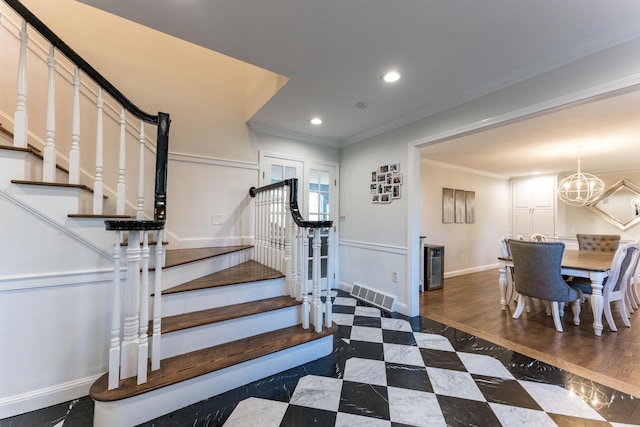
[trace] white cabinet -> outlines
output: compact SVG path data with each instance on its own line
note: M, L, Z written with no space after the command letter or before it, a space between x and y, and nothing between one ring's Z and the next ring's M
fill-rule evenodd
M550 237L556 237L557 208L556 199L556 176L543 176L533 178L512 180L512 235L519 235L528 236L534 233L540 233Z

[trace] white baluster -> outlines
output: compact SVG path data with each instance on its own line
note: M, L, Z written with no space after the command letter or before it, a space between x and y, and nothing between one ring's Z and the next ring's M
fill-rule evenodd
M80 174L80 94L80 84L79 69L76 65L73 81L74 90L73 99L72 121L72 125L71 148L69 158L69 184L79 184Z
M320 267L320 254L321 244L320 229L316 227L313 231L313 238L312 247L313 251L312 266L312 279L313 285L312 292L311 323L314 325L316 333L322 331L322 305L319 293Z
M296 293L294 277L294 269L292 263L292 242L293 230L289 202L288 204L290 187L285 187L283 222L282 226L284 230L284 246L283 271L285 275L286 289L291 297L296 297Z
M260 226L259 243L260 244L259 251L259 262L266 264L267 255L266 251L267 245L266 235L267 231L266 225L268 221L268 214L267 193L263 192L259 194L260 198L260 203L259 222Z
M161 286L162 275L163 253L164 249L162 243L163 236L162 230L157 231L157 238L155 262L154 281L153 319L153 330L151 356L151 369L156 370L160 368L161 348L161 319L162 315L161 310L161 295L162 291Z
M255 196L254 207L255 205L255 238L254 243L255 247L254 254L254 259L259 262L261 262L261 222L262 210L261 206L262 202L262 194L258 192Z
M126 135L125 126L126 128L125 112L124 108L121 108L120 121L120 134L119 155L118 172L117 195L117 202L116 213L119 215L123 215L125 211L125 183L126 161L126 152L125 141Z
M98 86L98 96L96 102L97 111L96 130L96 161L94 187L93 208L93 213L98 215L103 213L103 142L104 138L103 115L103 107L102 88Z
M137 385L147 382L147 369L149 349L148 342L149 300L149 258L150 252L148 244L148 230L143 230L142 260L141 284L140 289L140 306L139 335L138 355L137 378Z
M111 390L119 387L120 362L120 352L121 308L121 272L120 264L121 252L120 231L116 231L116 240L113 253L114 263L114 275L112 289L111 328L111 334L109 355L108 384L108 389Z
M329 328L332 326L332 305L331 294L332 288L334 267L332 253L333 238L332 237L333 231L330 227L327 236L327 279L325 309L325 326Z
M292 277L296 295L296 301L302 301L303 296L300 285L300 262L302 250L301 248L302 242L301 229L292 220L293 232L293 248L292 252L293 256L292 263L293 273Z
M310 230L306 228L302 228L302 244L300 262L301 269L300 270L300 281L301 291L303 295L309 295L308 292L307 285L309 278L309 274L308 270L309 266L308 258L309 250L309 232Z
M286 271L283 268L284 253L285 251L284 247L285 243L284 223L285 207L285 187L280 187L278 190L277 216L276 220L277 246L276 269L279 271Z
M141 259L140 234L138 231L130 231L128 238L128 246L126 251L127 265L127 277L124 302L124 324L123 339L121 357L121 378L128 378L136 375L137 367L137 357L139 341L138 330L139 332L139 322L140 280L140 263Z
M297 240L298 241L297 248L297 261L298 269L296 278L299 294L303 304L303 328L308 329L310 325L310 307L308 295L306 291L306 269L307 259L306 255L308 246L307 245L307 236L306 229L298 227Z
M22 28L20 34L20 48L18 72L17 101L17 106L14 115L14 138L13 143L15 147L27 148L27 133L28 129L27 100L27 45L28 41L27 26L27 22L23 18L22 23Z
M274 226L275 210L277 209L276 194L275 190L273 189L269 190L270 195L269 200L269 214L268 227L269 231L268 236L269 241L268 244L268 266L274 269L275 261L275 231Z
M265 264L270 266L271 240L271 204L272 194L271 189L265 192L266 201L265 202L266 206L265 207Z
M137 216L135 217L139 220L144 220L144 179L145 165L144 160L145 144L144 121L141 120L140 123L139 146L139 162L138 195Z
M46 124L46 141L43 154L43 182L55 182L56 164L55 139L55 70L54 47L51 43L47 62L48 66L48 90L47 101Z

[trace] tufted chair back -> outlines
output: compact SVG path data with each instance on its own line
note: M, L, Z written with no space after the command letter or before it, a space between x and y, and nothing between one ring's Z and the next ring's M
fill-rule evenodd
M607 252L615 252L618 248L621 236L619 235L593 234L576 234L579 250L584 251Z
M537 242L513 240L508 240L511 251L515 273L515 290L520 294L550 301L567 302L574 301L579 297L579 293L566 284L562 277L561 270L561 264L565 246L563 242Z

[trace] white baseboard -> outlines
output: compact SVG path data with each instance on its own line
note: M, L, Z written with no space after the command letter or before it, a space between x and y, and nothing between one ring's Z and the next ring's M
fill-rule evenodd
M73 400L88 395L91 386L102 374L99 375L80 379L33 391L26 393L0 399L0 419L10 417L32 411Z
M492 264L481 266L477 266L465 269L458 270L454 271L444 272L444 279L448 278L455 277L468 274L495 269L499 268L499 263L494 263L496 264Z

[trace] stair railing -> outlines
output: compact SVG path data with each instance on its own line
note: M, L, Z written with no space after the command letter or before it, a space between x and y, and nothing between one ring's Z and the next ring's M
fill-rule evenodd
M129 204L136 220L105 220L106 230L115 231L113 288L111 306L112 317L109 357L109 389L117 388L121 379L137 376L138 385L146 381L149 352L152 370L160 367L160 298L154 298L152 344L149 349L148 331L149 319L149 286L151 254L149 243L149 232L156 232L154 295L161 295L161 270L163 262L162 238L166 219L167 168L170 116L166 113L150 114L137 107L112 84L65 43L38 18L17 0L3 0L22 18L19 35L17 102L13 125L14 147L29 150L29 138L27 100L27 66L28 42L47 44L47 88L44 130L33 130L43 132L46 137L42 152L43 162L42 181L55 183L57 157L64 158L56 146L56 104L63 103L56 100L55 84L68 79L57 77L66 73L55 54L61 53L65 62L73 68L70 135L70 148L68 158L68 184L81 185L81 177L88 179L93 190L93 215L108 217L127 217L125 207ZM80 113L87 108L81 109L81 97L95 99L95 146L95 173L92 177L80 166ZM153 214L145 214L145 176L155 176ZM116 145L112 140L106 153L117 152L114 170L105 169L105 136L119 135ZM154 152L145 133L145 123L156 127L155 160L144 156L146 151ZM116 195L115 214L104 214L103 209L105 191ZM137 197L126 197L126 177L133 175L138 180ZM138 152L138 168L127 174L126 163L127 152ZM126 252L126 283L122 286L122 240L128 240ZM110 134L104 123L105 114L114 124ZM33 28L42 38L34 39L28 31ZM107 175L115 177L114 182L104 182Z
M36 16L17 0L4 0L22 19L19 35L19 51L17 85L17 103L13 121L14 147L27 148L29 144L27 97L27 62L29 41L35 44L43 43L39 38L33 38L28 30L32 28L39 34L47 45L40 47L47 52L47 94L45 100L45 129L33 129L33 133L44 134L42 179L46 182L56 182L56 165L59 159L66 160L68 168L68 184L81 184L81 179L90 180L93 191L93 214L102 215L105 190L116 195L116 215L125 215L127 199L125 195L127 174L126 163L127 155L138 151L138 165L149 163L145 157L145 151L153 151L146 145L152 145L145 134L145 123L157 127L155 172L150 170L146 176L154 175L156 179L153 220L164 220L166 215L166 163L170 119L167 113L149 114L131 102L127 97L64 42ZM67 157L56 148L56 105L62 102L56 99L56 84L64 83L71 79L71 88L62 87L63 91L72 91L71 124L63 124L70 129L70 136L61 139L71 141ZM88 126L95 127L95 161L92 167L81 168L81 129L87 120L80 121L80 114L86 112L86 105L80 108L86 98L95 103L95 109L90 116L97 118ZM130 196L130 211L135 211L135 219L151 219L151 213L145 215L144 209L145 189L145 167L137 170L137 196ZM118 153L116 166L107 174L105 168L104 138L117 133L120 138L116 146L109 146L108 152ZM64 105L57 111L63 116L69 116L69 105ZM105 117L114 123L114 129L107 129ZM113 183L105 183L106 175L116 177ZM35 58L40 50L34 46L33 50ZM92 176L85 169L95 170ZM64 58L58 58L55 53L61 53ZM66 69L67 62L74 71ZM86 141L94 138L87 137Z
M255 260L282 272L285 276L286 288L290 296L302 302L303 310L302 327L307 330L312 325L317 333L323 328L323 310L324 312L324 325L330 327L332 323L331 312L332 305L330 297L333 259L330 259L332 252L332 241L331 237L333 221L329 220L317 221L308 221L303 218L298 207L297 198L298 179L290 179L258 188L252 187L248 193L255 198ZM328 230L327 246L327 278L325 303L322 307L320 282L321 276L321 252L322 244L321 231L324 229ZM312 280L311 302L305 285L310 276ZM311 245L311 262L309 263L309 245Z

